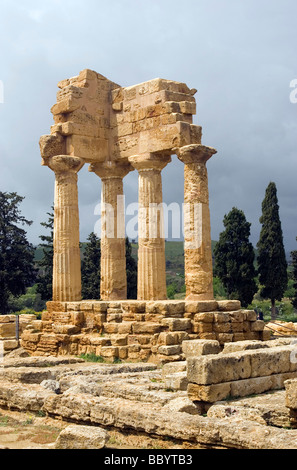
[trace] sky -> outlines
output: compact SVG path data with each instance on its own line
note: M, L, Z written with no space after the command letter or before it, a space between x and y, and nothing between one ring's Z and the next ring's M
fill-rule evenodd
M20 207L23 215L34 222L27 230L28 241L38 245L40 235L45 233L40 223L46 220L54 199L54 174L49 168L41 166L39 139L42 134L49 134L53 119L50 109L56 101L57 83L61 80L75 76L85 68L92 69L122 86L131 86L157 77L186 83L191 88L196 88L197 113L194 117L194 124L201 125L203 133L202 144L217 148L217 152L208 163L212 239L217 241L223 228L223 218L234 206L242 210L251 225L251 242L256 246L260 233L261 205L269 182L273 181L276 185L286 252L297 249L297 219L296 214L297 192L297 79L296 28L297 0L112 0L0 0L0 158L1 162L0 192L16 192L25 198ZM101 181L86 165L79 174L80 241L85 241L98 222L98 205L101 193ZM162 171L164 203L183 202L183 164L173 155L172 162ZM133 171L124 179L124 187L127 206L137 201L137 172Z

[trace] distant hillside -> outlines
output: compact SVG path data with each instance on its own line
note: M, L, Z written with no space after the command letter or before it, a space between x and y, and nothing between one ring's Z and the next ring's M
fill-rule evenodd
M180 272L184 270L184 245L183 241L166 241L165 246L166 268L171 271ZM40 246L35 246L35 261L41 260L43 256L43 248ZM137 257L138 243L132 243L132 255L137 261ZM81 253L83 257L83 255L87 242L81 242ZM212 240L212 252L214 247L217 242Z

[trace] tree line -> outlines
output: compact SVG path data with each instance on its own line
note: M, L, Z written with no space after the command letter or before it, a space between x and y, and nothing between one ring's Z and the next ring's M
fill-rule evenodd
M215 261L214 270L215 275L220 278L230 299L239 299L243 306L248 306L252 301L255 294L258 290L257 275L260 288L260 296L264 299L271 299L271 318L276 319L276 301L282 299L288 283L287 263L283 240L276 186L274 182L270 182L266 190L262 205L262 214L259 220L261 225L260 237L257 246L257 258L253 245L249 242L251 224L247 221L243 211L235 207L225 216L223 221L225 229L220 235L219 240L214 249L214 257ZM292 306L297 307L297 252L291 252L296 291Z
M259 289L262 299L270 299L272 319L276 317L276 301L281 300L288 285L288 269L283 240L276 186L272 181L266 189L265 196L262 203L261 228L256 254L253 246L249 240L251 224L247 221L243 211L235 207L223 218L224 229L221 233L214 249L214 278L219 278L229 299L239 299L245 308L251 303L255 294ZM0 193L0 314L9 312L9 299L23 295L34 283L34 290L44 302L52 298L53 242L54 223L53 206L47 214L49 219L41 224L48 233L40 236L42 253L41 261L35 262L35 248L26 238L25 227L33 223L22 216L19 206L24 198L15 193ZM90 233L86 243L82 244L82 299L100 299L100 265L101 251L100 240L94 233ZM132 255L132 245L126 237L127 299L137 299L137 264ZM292 300L293 307L297 309L297 250L291 252L292 275L294 294Z
M52 299L53 252L54 216L53 212L48 212L48 221L40 223L47 231L47 235L40 235L42 254L41 260L35 262L35 247L28 242L25 229L19 226L31 225L33 223L21 215L19 206L24 198L15 193L6 193L0 192L0 314L10 313L11 298L17 298L26 293L27 289L34 285L32 295L39 295L40 300L44 303ZM93 231L88 237L87 242L81 245L82 259L81 267L82 281L82 299L100 299L100 276L101 242ZM127 237L126 240L127 299L137 299L137 264L132 255L132 245Z

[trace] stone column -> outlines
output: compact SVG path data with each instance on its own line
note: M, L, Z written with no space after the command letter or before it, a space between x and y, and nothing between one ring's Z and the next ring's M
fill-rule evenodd
M123 179L133 168L129 163L113 162L104 162L100 163L91 164L89 170L93 172L100 177L102 181L101 202L101 271L100 294L102 300L125 300L127 296L126 259L125 234L125 212L123 190Z
M174 149L178 157L184 164L184 212L185 268L186 300L209 300L213 299L213 276L211 242L211 234L209 204L208 181L206 162L217 151L213 148L204 146L200 144L193 144L182 147L178 149Z
M166 279L165 252L165 242L163 226L162 195L162 187L161 170L171 161L171 157L166 155L147 154L143 155L130 157L129 160L133 167L139 171L139 208L138 229L139 233L138 238L138 294L137 296L139 300L163 300L167 298Z
M77 301L81 300L81 264L79 240L79 220L78 199L77 174L84 164L84 161L80 158L62 155L45 158L42 162L55 172L55 191L54 214L54 247L53 270L53 301Z

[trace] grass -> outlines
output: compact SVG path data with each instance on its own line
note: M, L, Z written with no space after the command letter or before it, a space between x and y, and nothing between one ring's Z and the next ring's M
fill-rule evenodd
M88 362L97 363L108 363L108 361L104 358L93 353L90 353L86 354L82 354L78 357L81 358ZM121 358L115 357L113 361L113 364L118 364L122 363L122 360L120 359Z
M104 358L102 356L98 356L92 353L88 354L82 354L78 357L81 358L88 362L92 362L101 363L105 362Z

